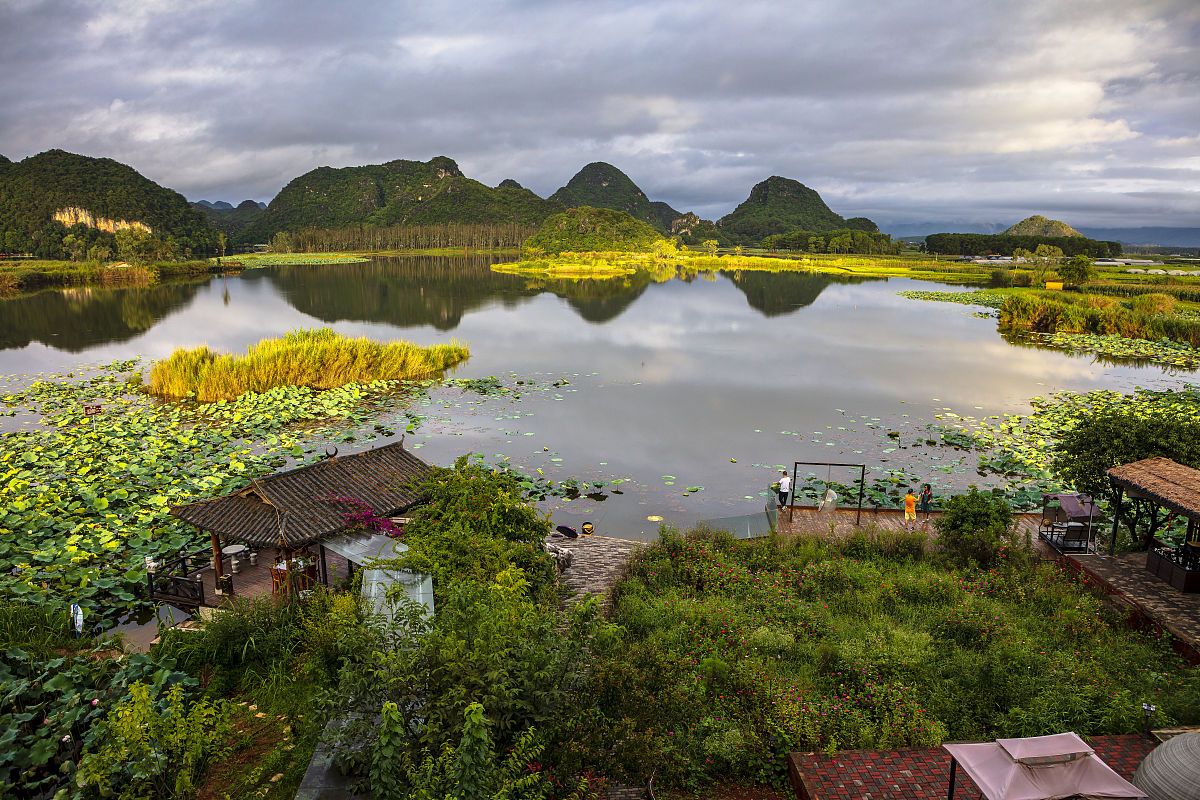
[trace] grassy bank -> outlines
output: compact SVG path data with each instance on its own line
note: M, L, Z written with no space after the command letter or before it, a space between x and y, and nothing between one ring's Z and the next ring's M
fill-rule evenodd
M234 399L248 392L261 393L280 386L299 386L326 389L353 383L368 383L379 380L403 380L430 377L467 358L470 350L464 345L456 343L423 347L404 341L381 343L365 338L351 339L327 329L293 331L280 339L267 339L249 348L245 355L217 354L205 346L194 349L178 349L168 358L154 364L150 372L149 390L158 396L170 398L194 397L203 402Z
M152 284L161 278L208 273L216 270L205 261L163 262L146 265L131 265L123 263L102 263L49 260L22 260L18 261L0 261L0 296L9 295L49 288L90 285L109 286L143 286Z

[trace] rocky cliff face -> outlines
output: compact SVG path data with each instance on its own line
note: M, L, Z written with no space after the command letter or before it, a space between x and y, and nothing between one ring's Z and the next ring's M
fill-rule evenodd
M125 229L133 229L151 232L150 227L140 221L116 220L94 215L88 210L76 207L66 207L55 211L52 216L53 220L61 223L68 227L80 224L110 233Z

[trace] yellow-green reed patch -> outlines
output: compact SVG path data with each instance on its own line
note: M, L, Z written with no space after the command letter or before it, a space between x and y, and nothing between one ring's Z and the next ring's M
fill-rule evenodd
M268 339L250 347L245 355L218 354L205 346L193 349L179 348L168 358L153 365L149 379L149 390L156 395L169 398L193 397L203 402L234 399L248 392L261 393L280 386L299 386L328 389L354 383L367 383L379 380L409 380L433 376L469 357L469 349L458 341L425 347L405 341L382 343L365 338L344 337L327 328L291 332L279 339Z
M724 271L805 272L849 276L876 277L902 277L962 284L985 284L991 271L977 265L940 261L930 258L810 254L787 256L755 254L729 254L715 255L689 250L670 252L566 252L555 256L534 258L491 266L493 271L542 277L584 279L603 279L647 271L653 272L656 280L667 280L674 276L689 277L701 273Z

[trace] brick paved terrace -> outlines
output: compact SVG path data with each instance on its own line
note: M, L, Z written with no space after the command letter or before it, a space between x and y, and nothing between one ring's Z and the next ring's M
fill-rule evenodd
M798 800L943 800L947 795L950 755L940 748L912 748L893 750L857 750L840 752L831 756L820 753L794 753L789 756L789 773ZM1098 756L1126 780L1131 779L1136 768L1158 742L1141 734L1094 737L1088 740ZM964 800L980 800L981 794L971 779L959 768L955 797Z

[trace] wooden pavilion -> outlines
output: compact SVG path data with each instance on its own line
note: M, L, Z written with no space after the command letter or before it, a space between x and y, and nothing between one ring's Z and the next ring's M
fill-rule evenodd
M1127 518L1135 534L1144 522L1146 530L1144 544L1147 554L1146 568L1182 592L1200 592L1200 470L1179 464L1167 458L1155 457L1112 468L1107 473L1114 492L1114 508L1109 554L1114 554L1118 525L1123 517ZM1176 519L1186 520L1185 539L1177 546L1170 545L1157 538L1163 526Z
M207 548L183 554L166 563L147 565L149 599L188 608L217 607L226 596L291 593L311 587L315 583L329 584L331 560L340 558L348 572L356 566L351 560L327 552L327 543L361 526L353 517L393 518L406 512L420 500L417 484L432 471L430 466L403 448L403 441L354 454L334 457L256 480L235 493L170 509L173 515L210 535Z

